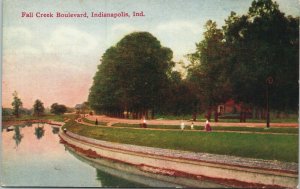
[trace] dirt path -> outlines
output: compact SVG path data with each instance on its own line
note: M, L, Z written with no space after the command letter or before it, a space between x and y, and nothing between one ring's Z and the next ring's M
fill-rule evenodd
M107 122L109 127L110 126L116 123L137 124L143 123L142 122L142 120L125 119L115 118L110 117L102 115L96 115L90 116L90 115L86 117L86 118L93 121L97 120L103 122ZM211 126L227 126L248 127L266 127L266 123L243 123L223 122L210 122ZM181 120L147 120L147 124L152 125L176 125L180 126ZM270 123L270 127L299 127L299 123ZM196 121L194 124L196 126L204 126L205 122ZM190 126L192 122L193 121L188 120L184 120L185 124L185 125Z
M247 134L251 133L260 134L265 134L282 135L297 135L299 134L287 133L279 133L261 132L243 131L237 131L219 130L215 130L212 132L220 132L237 133L243 133ZM170 131L179 131L179 126L178 129L172 129L154 128L146 128L128 127L122 127L114 126L114 128L126 129L130 128L131 129L140 129L153 130ZM101 127L106 128L112 126L113 124L120 123L115 120L102 119L100 120L97 115L98 122L99 120L103 122L107 122L107 123L107 126L105 126L97 125L98 126L96 127ZM81 123L90 126L96 126L96 125L90 123L84 122L83 120L79 121L78 119L74 120L79 123ZM185 130L182 132L207 132L204 130ZM106 121L110 121L112 122L108 122ZM92 120L91 118L90 120ZM133 122L132 124L134 124ZM96 121L96 118L95 119Z

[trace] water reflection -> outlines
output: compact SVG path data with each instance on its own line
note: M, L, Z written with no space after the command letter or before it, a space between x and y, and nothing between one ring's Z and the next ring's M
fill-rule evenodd
M37 138L37 139L41 139L44 135L45 131L44 128L44 124L40 125L39 123L38 125L35 129L35 134Z
M52 133L54 134L58 134L59 132L59 128L57 127L53 127L52 125Z
M14 132L13 138L15 141L17 148L19 144L20 144L23 137L23 133L22 135L20 131L20 126L15 126L14 128L15 134Z
M42 187L101 187L101 183L97 180L95 168L92 167L80 161L66 151L64 145L59 143L59 137L57 134L53 134L51 125L34 123L30 128L29 124L22 128L21 126L14 131L2 133L2 147L1 151L2 155L1 168L0 174L1 180L1 184L7 187L23 187L27 188ZM18 144L18 148L16 148L16 143ZM38 139L42 136L42 140Z
M105 159L98 159L96 163L92 160L82 155L79 155L66 145L67 151L75 157L83 162L88 164L96 169L97 180L101 183L102 187L123 187L127 188L140 187L138 188L145 187L160 187L167 188L165 187L181 188L183 185L173 183L174 179L176 180L176 177L160 176L160 177L156 174L148 173L148 176L142 171L138 168L134 166L129 165ZM160 179L154 179L158 177Z
M47 124L38 124L34 123L32 127L28 126L22 127L16 125L14 131L2 133L2 164L0 173L1 183L7 187L25 187L29 188L38 187L129 187L181 187L181 184L174 184L177 178L171 177L163 180L155 174L151 174L143 175L141 170L133 166L103 159L97 159L97 163L92 159L88 159L84 156L79 155L60 143L60 137L56 134L57 130ZM18 146L17 151L15 145L17 144ZM43 141L39 139L43 137Z

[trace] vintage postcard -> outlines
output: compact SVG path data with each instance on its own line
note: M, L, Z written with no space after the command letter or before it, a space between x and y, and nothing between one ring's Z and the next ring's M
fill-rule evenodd
M298 116L299 108L299 27L300 6L297 0L44 0L2 0L3 31L2 56L2 72L1 183L1 187L87 187L124 188L159 187L226 188L296 188L298 184L299 136Z

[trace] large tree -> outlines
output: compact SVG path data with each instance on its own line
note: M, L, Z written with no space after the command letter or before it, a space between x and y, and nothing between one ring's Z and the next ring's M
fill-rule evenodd
M247 14L239 16L233 11L226 21L226 25L223 26L226 44L230 49L230 53L228 56L228 77L232 83L234 99L256 108L265 109L267 100L269 100L271 109L280 111L293 110L297 110L298 104L298 87L299 67L298 63L299 57L299 19L291 16L287 16L279 10L279 5L271 0L258 0L253 2ZM267 78L272 78L273 82Z
M228 97L230 93L230 87L228 79L225 74L225 70L227 54L227 49L223 40L223 34L221 29L217 28L216 22L209 20L205 25L204 39L196 44L196 52L188 55L191 65L188 70L188 75L187 79L196 87L201 95L204 107L208 110L207 118L210 119L210 113L214 108L216 117L215 116L215 121L218 121L217 116L217 107L219 103L223 103Z
M19 98L17 93L16 90L13 94L13 100L12 104L13 108L13 115L16 115L14 116L19 117L20 113L20 107L21 109L23 104L20 98Z
M169 79L174 62L171 61L173 55L171 50L168 48L162 47L159 41L154 36L147 32L135 32L125 36L114 46L107 50L102 57L101 63L98 67L98 70L94 78L94 82L90 90L89 99L90 106L97 112L100 112L117 115L121 115L124 111L131 112L135 115L140 115L145 114L149 110L153 111L160 106L160 103L165 95L164 90L168 84Z
M42 100L37 99L34 104L33 107L33 111L34 115L40 116L44 114L45 109L43 104L44 103L40 101Z
M65 114L63 113L67 112L67 107L65 105L57 104L59 103L55 103L51 105L51 107L50 112L56 114L56 115Z

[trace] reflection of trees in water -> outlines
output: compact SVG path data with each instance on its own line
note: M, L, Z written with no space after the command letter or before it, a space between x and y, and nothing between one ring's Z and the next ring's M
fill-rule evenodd
M54 134L58 134L59 132L59 128L55 127L52 127L52 133Z
M116 175L124 175L128 176L129 172L124 172L120 170L111 167L107 167L103 165L100 163L95 164L95 163L87 159L83 156L79 155L68 147L68 145L64 144L65 148L65 150L81 161L90 165L96 169L96 179L101 183L101 187L113 187L115 188L120 187L131 188L135 187L142 188L149 186L148 185L133 181L134 180L131 181L129 176L127 179L122 178ZM118 174L112 174L109 172L113 172ZM115 164L115 161L110 163Z
M34 125L32 123L28 123L26 126L28 127L32 127Z
M44 135L45 131L44 129L44 125L40 126L40 124L37 125L39 126L35 128L35 134L37 138L37 139L41 139Z
M97 179L98 180L101 182L103 188L104 187L124 187L128 188L141 186L143 184L140 184L126 180L127 179L120 178L102 171L98 169L96 169Z
M14 141L15 139L16 145L17 146L20 144L23 137L23 136L20 131L20 127L19 126L15 126L14 130L15 132L14 136L13 137Z

